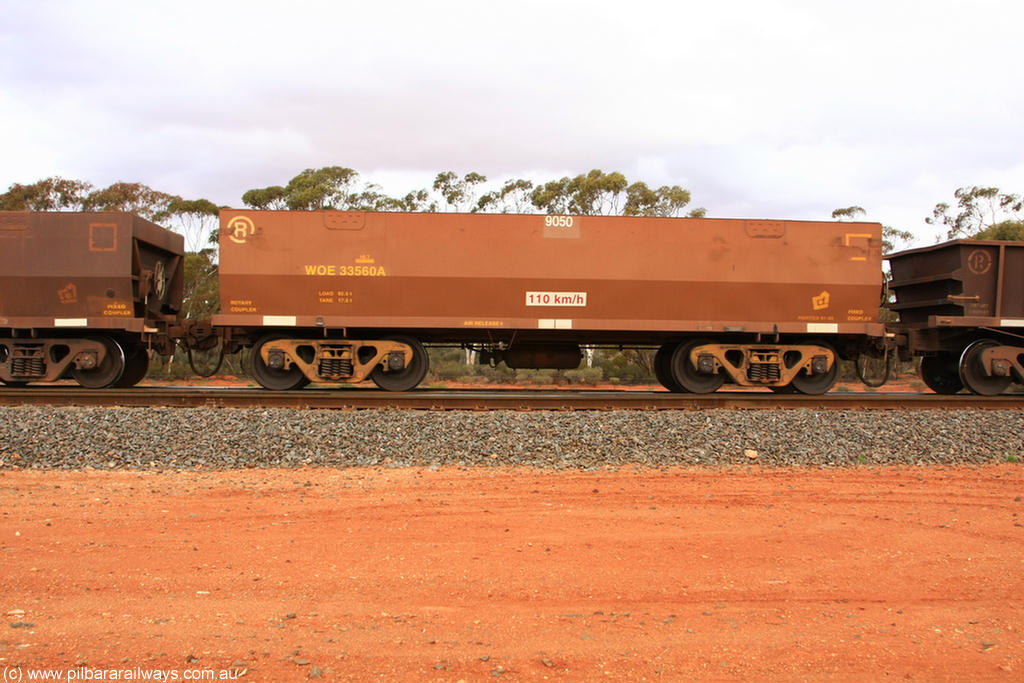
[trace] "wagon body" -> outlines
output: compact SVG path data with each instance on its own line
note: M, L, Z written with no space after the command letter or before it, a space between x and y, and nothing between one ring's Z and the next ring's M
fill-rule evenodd
M892 274L890 286L897 300L892 307L900 315L900 323L908 329L979 327L1024 327L1024 243L1007 241L957 240L936 245L888 255Z
M954 393L964 388L978 394L993 395L1003 392L1014 380L1024 383L1024 243L1010 241L956 240L928 247L903 251L888 256L892 274L890 285L896 300L892 307L899 315L899 321L890 327L906 340L903 345L909 355L922 356L921 373L926 384L938 393Z
M0 382L11 384L58 380L69 374L87 387L130 386L145 376L150 348L169 354L174 346L171 328L178 324L183 296L183 237L132 214L112 212L0 212Z
M423 340L492 339L510 335L602 341L655 339L684 332L719 333L882 335L877 316L881 284L881 227L877 224L715 219L417 213L221 211L220 310L216 325L361 330L416 330Z
M183 240L181 236L134 215L122 213L22 212L0 212L0 328L36 329L63 328L117 329L141 333L146 324L177 316L182 306Z

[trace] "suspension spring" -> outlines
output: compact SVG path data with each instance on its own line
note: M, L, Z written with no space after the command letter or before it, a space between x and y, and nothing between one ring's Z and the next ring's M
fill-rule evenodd
M780 378L780 370L778 365L774 363L752 363L748 369L748 377L751 381L758 382L767 382L778 381Z
M353 363L350 358L330 357L321 358L318 370L318 374L325 377L350 377L353 373Z
M41 377L45 375L45 368L44 359L40 356L35 355L31 356L16 356L11 359L11 375L15 377Z

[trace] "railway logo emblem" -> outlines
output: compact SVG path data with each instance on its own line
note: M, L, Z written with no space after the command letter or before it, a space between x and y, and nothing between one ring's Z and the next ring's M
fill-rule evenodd
M973 274L980 275L986 274L990 269L992 265L992 258L988 251L981 249L975 249L968 255L967 262L968 267Z
M240 244L246 243L247 239L255 233L255 226L252 220L245 216L237 216L228 221L227 227L229 238L234 242Z
M818 295L812 297L812 308L816 311L827 309L830 305L830 295L828 291L823 291Z
M57 291L58 298L61 304L72 304L78 302L78 294L76 285L74 283L70 283L63 288Z

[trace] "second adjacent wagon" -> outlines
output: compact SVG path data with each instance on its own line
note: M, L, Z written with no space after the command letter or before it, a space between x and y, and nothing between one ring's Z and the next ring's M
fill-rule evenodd
M899 322L891 328L905 337L905 352L911 356L921 356L921 378L934 392L953 395L963 388L980 395L997 395L1006 390L1013 381L1024 382L1024 243L1003 241L956 240L937 245L900 252L889 256L892 272L891 286L897 301L890 307L899 313Z

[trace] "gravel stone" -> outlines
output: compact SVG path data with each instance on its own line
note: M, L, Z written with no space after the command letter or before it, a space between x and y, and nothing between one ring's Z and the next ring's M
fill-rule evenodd
M752 465L754 451L758 467L807 466L974 464L1024 460L1024 411L964 410L870 411L792 410L453 412L393 410L336 411L273 409L182 408L103 408L26 406L0 408L0 468L63 469L105 468L172 469L328 466L527 466L557 469L591 469L609 466L638 465L650 467Z

